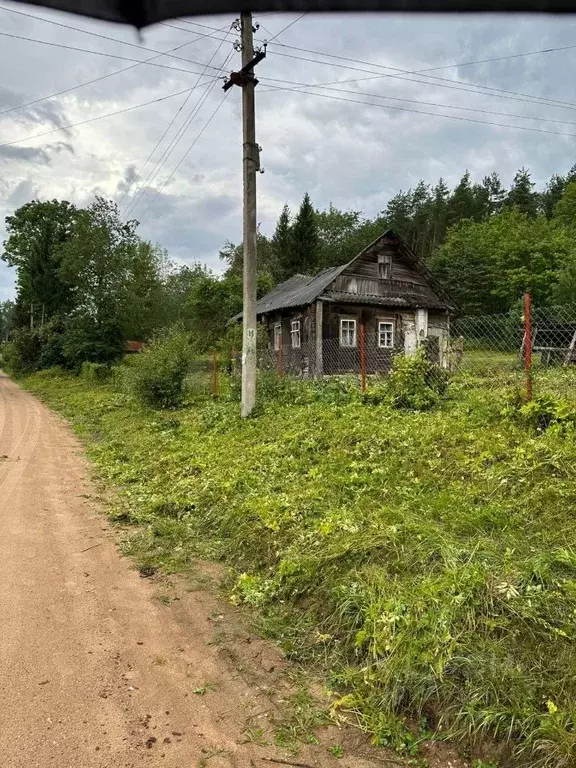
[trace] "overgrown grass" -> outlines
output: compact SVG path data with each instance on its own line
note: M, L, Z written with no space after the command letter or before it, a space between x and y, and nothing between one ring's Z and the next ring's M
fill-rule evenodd
M396 410L385 404L373 405L346 396L335 383L333 395L269 399L256 420L239 420L237 403L205 401L179 411L159 412L140 407L131 396L115 392L112 386L64 376L37 375L25 383L69 418L82 436L103 480L119 490L113 516L140 524L126 546L139 560L172 571L186 570L198 555L223 560L235 569L234 599L258 607L266 626L296 658L315 658L326 666L341 709L353 711L378 742L415 751L420 736L403 721L422 723L423 733L468 739L471 744L485 737L509 743L518 764L566 767L576 765L576 514L575 429L571 419L539 431L524 421L502 413L514 375L499 382L468 378L450 385L448 399L426 412ZM548 390L576 391L575 370L545 372Z

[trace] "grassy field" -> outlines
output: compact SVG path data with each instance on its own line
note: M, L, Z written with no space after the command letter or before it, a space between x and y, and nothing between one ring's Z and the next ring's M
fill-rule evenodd
M257 608L262 632L275 637L295 660L321 665L334 692L335 707L352 713L377 742L414 755L422 738L455 738L473 752L492 742L500 765L576 766L576 474L574 467L576 436L570 403L560 407L560 423L541 422L542 402L520 414L508 399L517 374L483 380L465 375L450 385L445 400L429 412L410 412L368 403L329 386L299 399L295 390L266 401L257 419L240 421L236 402L203 400L175 412L150 411L110 386L70 376L45 373L30 377L23 383L68 418L83 440L101 478L117 492L111 516L136 525L126 547L138 560L173 572L187 570L198 556L217 559L231 566L231 599ZM540 391L575 395L575 370L541 372Z

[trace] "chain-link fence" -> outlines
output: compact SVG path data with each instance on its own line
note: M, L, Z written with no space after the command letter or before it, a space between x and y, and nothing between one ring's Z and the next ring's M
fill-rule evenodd
M547 394L576 398L576 304L548 307L532 307L530 296L526 295L523 309L508 314L458 318L452 322L448 353L449 369L452 375L465 382L490 388L506 386L522 387L529 399L533 394Z
M420 342L427 357L440 376L459 382L460 386L505 390L520 389L530 398L534 394L546 394L576 399L576 304L532 309L530 297L526 295L523 308L506 314L452 318L449 332L441 337L430 337ZM403 338L398 334L383 335L376 340L367 338L361 325L357 335L294 345L293 340L275 339L274 345L264 345L258 351L257 367L259 376L274 374L281 378L308 379L340 376L345 377L362 389L368 388L377 376L383 376L390 372L395 356L406 354ZM194 361L188 380L188 390L194 394L219 396L238 390L241 373L241 351L233 350L228 353L212 353Z

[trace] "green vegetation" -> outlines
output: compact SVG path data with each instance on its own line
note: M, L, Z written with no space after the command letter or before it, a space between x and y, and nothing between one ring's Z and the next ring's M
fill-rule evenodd
M472 745L483 740L509 743L518 763L564 768L576 763L576 643L576 497L574 400L562 403L555 393L575 392L576 370L542 371L538 390L550 395L529 406L509 396L520 375L510 371L488 389L484 378L461 374L423 410L394 408L394 386L382 385L381 396L363 398L342 379L311 383L263 380L264 403L257 419L240 420L236 401L197 400L178 411L156 411L140 405L132 394L118 391L112 383L57 372L36 373L25 383L73 422L106 485L118 489L111 516L128 527L124 547L141 563L172 572L190 569L196 557L220 559L233 568L232 600L254 606L263 632L278 639L292 658L321 665L334 696L334 710L352 713L376 741L414 756L422 739L454 737ZM287 743L310 731L321 715L302 700L295 702L294 721L278 724L277 740Z
M182 266L171 262L166 252L137 236L138 221L123 221L114 202L98 197L84 209L62 200L30 201L6 218L7 237L0 258L17 269L17 300L0 303L0 343L8 342L5 358L12 373L21 374L58 365L77 372L85 361L110 364L121 358L127 340L147 341L176 324L190 333L196 350L203 353L216 348L239 349L240 337L228 328L229 320L242 310L242 246L227 241L218 254L226 269L221 276L198 264ZM434 186L420 180L414 188L394 195L383 210L368 218L359 211L315 208L307 192L293 217L285 204L271 236L257 233L259 296L295 273L314 274L327 267L346 263L389 227L394 229L430 267L467 316L515 312L523 292L530 290L536 308L571 302L576 292L576 256L574 231L576 224L576 165L565 175L554 175L543 191L537 191L526 168L519 170L507 191L496 172L475 183L467 170L452 191L441 178Z

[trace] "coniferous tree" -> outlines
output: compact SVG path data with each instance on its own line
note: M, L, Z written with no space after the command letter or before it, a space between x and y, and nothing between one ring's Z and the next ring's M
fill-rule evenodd
M535 185L531 180L531 174L527 169L521 168L516 174L509 192L505 201L505 207L510 208L514 207L531 218L537 217L539 206L539 194L533 190Z
M277 280L281 280L285 279L290 275L286 273L292 268L292 236L289 206L285 204L278 219L272 241L272 249L274 256L273 277Z
M448 226L452 226L465 219L474 219L477 209L477 205L475 199L475 194L471 185L470 174L468 170L466 171L450 197L448 204L448 212L447 216Z
M308 193L306 193L303 199L292 228L292 242L290 263L284 271L286 278L296 273L309 274L314 274L317 269L319 254L319 245L318 228L314 209Z

